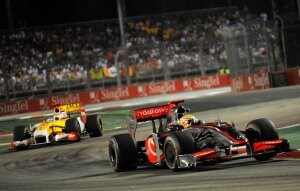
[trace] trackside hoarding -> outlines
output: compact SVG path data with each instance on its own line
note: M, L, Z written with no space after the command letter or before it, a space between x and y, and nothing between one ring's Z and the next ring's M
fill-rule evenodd
M266 89L271 87L269 77L268 72L258 72L260 73L256 73L249 75L243 75L238 77L232 78L231 79L231 86L232 92L240 92L254 90L262 89Z
M243 75L236 77L231 77L231 86L232 92L239 92L255 90L262 89L272 88L272 84L270 81L270 76L268 72L259 72L253 74L247 75ZM288 68L285 72L286 84L289 85L295 85L300 84L300 68Z
M126 87L104 89L98 90L88 91L77 93L72 93L64 95L54 96L39 98L25 100L21 100L9 102L4 102L0 103L0 116L12 114L22 113L29 112L33 112L52 109L53 105L60 104L66 104L80 102L85 105L110 101L128 99L132 98L149 96L163 94L176 93L180 92L197 90L221 87L230 86L230 79L229 75L215 75L217 76L212 76L193 78L189 78L169 81L163 82L151 83Z

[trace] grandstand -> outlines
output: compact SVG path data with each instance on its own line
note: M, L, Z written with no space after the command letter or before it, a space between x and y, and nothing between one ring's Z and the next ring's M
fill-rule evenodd
M228 55L225 45L229 37L224 36L224 29L230 29L232 33L238 33L239 39L243 35L247 37L250 44L251 62L258 66L254 70L269 67L268 62L282 61L279 48L279 38L277 29L272 20L267 21L259 15L253 14L247 9L239 9L235 7L225 7L221 8L206 9L133 17L128 17L125 24L126 30L126 40L129 45L125 54L119 50L121 42L119 24L117 19L113 19L89 22L50 26L21 28L13 31L2 31L0 45L0 60L1 64L0 77L0 100L4 101L16 99L59 94L95 89L129 85L126 80L126 75L130 75L130 84L146 83L195 76L213 75L218 74L220 67L228 66ZM246 44L241 43L237 48L238 52L234 62L240 62L240 66L245 68L245 72L252 72L247 67L250 61L246 59ZM270 45L273 52L272 57L266 58L260 53L264 50L270 50ZM118 84L117 73L120 72L120 84ZM130 71L126 72L126 63L128 63ZM274 39L271 43L270 36ZM244 42L243 38L238 42ZM239 26L244 26L242 30Z

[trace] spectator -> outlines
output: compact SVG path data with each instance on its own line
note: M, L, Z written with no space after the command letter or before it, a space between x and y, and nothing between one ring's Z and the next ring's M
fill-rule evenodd
M120 37L119 33L118 22L110 21L105 22L91 23L31 29L27 28L11 33L5 32L1 33L0 45L0 61L2 65L6 65L6 68L2 68L10 78L9 80L10 90L14 89L25 90L29 89L27 81L31 81L35 89L46 86L47 80L47 71L49 71L51 81L58 84L64 83L67 81L77 83L85 82L89 74L91 80L101 80L105 78L115 78L118 72L114 64L114 54L120 45ZM182 71L186 68L197 68L201 58L206 68L215 68L225 63L227 58L221 36L221 29L237 23L247 24L247 29L258 32L262 30L262 26L256 17L250 15L248 8L243 11L233 9L222 9L220 10L207 12L203 11L180 14L171 14L166 16L128 19L126 38L132 45L128 53L128 57L130 61L131 75L138 77L153 73L162 70L165 61L171 71ZM0 74L0 83L4 82L3 70ZM256 21L251 24L246 23L250 19L257 19ZM265 21L267 17L262 15L262 19ZM200 56L200 48L202 52Z

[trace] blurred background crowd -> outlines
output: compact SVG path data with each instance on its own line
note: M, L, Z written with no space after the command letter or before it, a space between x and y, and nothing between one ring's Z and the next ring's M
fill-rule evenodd
M80 23L71 25L39 28L27 28L18 30L12 33L6 32L1 32L0 59L3 65L0 71L1 89L3 93L4 83L4 67L9 80L9 89L18 90L36 89L45 87L47 82L47 70L51 70L49 77L51 82L58 85L66 82L72 83L86 82L88 78L92 81L98 81L104 78L116 78L116 71L114 56L120 47L120 32L117 20L108 20L92 23ZM214 69L213 73L217 73L219 68L226 66L226 55L220 29L238 23L243 24L253 31L262 30L265 25L264 17L260 17L250 13L247 8L240 10L232 9L218 9L202 11L183 12L165 15L157 15L150 17L131 18L126 21L128 53L128 62L131 67L129 74L133 77L145 76L160 73L164 62L170 70L179 72L188 69L196 69L200 67L199 63L200 45L202 49L201 54L205 69ZM123 70L125 64L119 61L121 73L124 78L127 73Z
M263 59L267 44L265 42L265 33L277 42L273 46L274 57L280 57L279 43L275 40L280 38L275 20L269 17L267 13L251 13L247 7L240 8L234 7L225 7L223 8L205 9L127 18L124 24L126 31L125 35L126 43L126 53L120 48L121 40L119 23L117 19L110 19L98 21L38 27L24 27L12 31L8 30L0 30L0 95L6 95L1 98L16 98L16 92L30 92L24 97L60 92L76 91L85 89L113 87L118 85L116 79L120 73L122 85L126 85L124 81L129 74L131 80L130 84L173 79L183 77L222 74L230 73L224 41L224 30L232 26L242 26L243 30L254 40L250 47L252 59ZM238 50L240 55L245 54L242 50ZM14 96L7 96L12 92Z

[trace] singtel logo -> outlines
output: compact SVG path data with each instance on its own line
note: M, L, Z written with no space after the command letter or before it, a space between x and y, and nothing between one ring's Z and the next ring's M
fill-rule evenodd
M127 88L116 88L118 89L110 90L102 90L101 92L102 98L103 100L112 99L118 99L128 97L130 96L129 89Z
M194 84L194 87L197 88L209 88L220 85L220 81L218 76L214 77L209 77L205 79L201 78L197 78L193 80Z
M26 100L24 101L19 101L8 103L1 103L0 106L0 112L3 113L15 113L27 111L29 110L28 103L28 101Z
M57 104L62 104L62 105L71 103L75 103L80 102L80 99L79 94L69 94L69 95L62 97L64 96L53 96L51 99L52 103L56 105Z
M167 83L157 84L151 84L148 86L149 90L149 93L152 94L166 94L164 93L172 92L176 91L176 86L175 82L165 82Z

